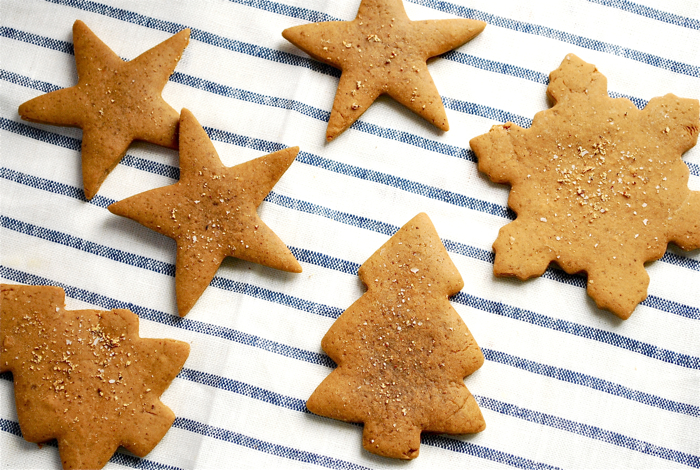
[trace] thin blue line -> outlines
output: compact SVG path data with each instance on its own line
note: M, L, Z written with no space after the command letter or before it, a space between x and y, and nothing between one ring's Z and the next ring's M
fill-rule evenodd
M84 200L83 193L76 188L63 184L28 175L12 170L0 167L0 177L12 181L32 187ZM357 271L359 264L334 258L307 250L296 248L291 248L297 258L307 262L338 270L354 275ZM700 309L678 303L655 296L650 296L640 304L664 311L672 313L692 319L700 319ZM493 264L494 257L492 253L449 240L442 241L449 251ZM265 199L273 203L280 201L284 203L283 207L296 206L297 210L304 208L318 215L325 216L335 215L328 209L301 201L296 201L285 196L279 196L274 192ZM569 275L558 269L548 268L542 277L570 285L585 288L586 282L583 277L576 275ZM105 207L117 201L100 196L94 198L91 202L100 207ZM697 262L693 264L690 259L685 263L677 264L690 269L697 269ZM342 223L354 222L353 218L346 217L336 220ZM361 227L370 230L377 224L371 224ZM391 225L386 224L379 227L387 231Z
M632 389L622 385L592 376L570 370L532 361L502 352L486 348L481 348L486 360L514 367L525 371L573 384L587 387L591 389L661 409L693 417L700 417L700 407L693 405L664 398L651 394Z
M367 469L369 468L354 463L281 445L272 443L254 438L222 428L217 427L198 422L190 419L178 417L173 424L173 426L187 431L235 444L255 450L302 462L335 469Z
M255 93L222 85L175 71L171 76L172 81L201 90L227 97L257 104L296 111L303 115L326 122L329 116L328 112L297 101ZM403 131L384 127L358 120L351 127L361 132L410 145L426 150L474 162L478 161L472 150L432 140ZM511 121L523 127L530 127L531 119L502 110L469 102L443 97L445 106L456 111L491 119L497 122ZM34 80L16 73L0 70L0 79L20 85L34 88L42 91L58 89L55 85ZM647 102L630 96L610 93L614 97L624 97L634 101L638 107L643 108ZM211 128L205 128L212 139L219 140L216 135L227 135L228 133ZM700 176L700 166L686 161L692 175ZM234 140L237 145L250 146L242 142L259 140L240 136ZM281 144L266 143L276 149L281 148Z
M625 0L587 0L590 2L613 8L619 9L627 12L674 25L696 30L700 30L700 20L671 13L656 9L643 5Z
M441 0L407 0L413 3L457 16L481 20L498 27L506 28L522 33L540 36L571 44L591 50L598 51L630 59L635 61L680 74L696 77L700 77L700 68L696 66L613 44L577 35L540 25L532 24L495 15Z
M181 470L180 468L137 457L132 455L119 452L115 452L109 460L109 462L131 468L147 470ZM19 423L2 418L0 418L0 430L16 436L20 438L23 438ZM12 382L11 374L9 372L0 374L0 379L7 380ZM56 448L58 447L55 439L42 444Z
M251 398L302 413L309 414L304 400L284 395L228 378L184 368L178 377L197 383L239 394ZM494 461L525 469L539 468L544 469L554 469L555 467L485 447L467 443L452 438L440 437L436 439L424 433L421 435L423 444L429 445Z
M479 406L505 415L519 418L534 423L562 430L615 445L645 454L697 468L700 468L700 457L660 446L597 427L520 407L493 399L475 395L476 400Z
M545 328L574 335L631 351L664 362L691 369L700 369L700 358L675 352L611 332L551 317L527 310L490 300L480 298L460 291L451 299L455 302L493 314L511 318ZM319 304L283 294L219 277L215 277L210 285L225 290L243 294L281 304L290 306L297 309L333 318L338 316L341 312L339 308ZM301 262L315 263L320 266L333 269L334 265L326 265L323 257L310 251L314 255L307 258L299 257ZM16 273L27 274L4 267L16 275ZM30 282L31 285L39 282Z
M475 396L480 405L485 408L529 421L580 434L587 437L604 441L640 452L690 465L698 458L691 455L657 446L622 435L591 426L538 412L522 408L486 397ZM203 323L180 319L178 325L162 320L167 317L174 318L163 313L119 301L59 283L54 283L47 279L0 266L0 275L13 281L36 285L57 285L66 291L66 295L105 308L126 308L143 318L142 313L158 313L157 318L147 318L153 321L172 324L170 326L181 327L186 322L195 323L212 328L221 328L214 325L208 325ZM314 354L318 357L324 357L329 361L324 364L328 367L333 367L333 362L324 355L304 351L308 355L296 356L288 356L309 362L308 357ZM279 343L275 343L281 349L291 349L302 351ZM252 336L234 330L226 329L239 335ZM87 293L87 299L74 296L74 294L80 295ZM260 347L257 343L251 346ZM272 349L272 352L281 353Z
M555 331L567 333L584 338L590 339L641 354L648 357L672 364L692 369L700 369L700 358L693 356L672 351L647 343L620 335L616 333L551 317L495 301L481 298L460 291L452 298L454 302L494 314L528 323Z
M0 265L0 277L19 283L31 285L50 285L60 287L65 291L67 296L108 310L117 309L128 309L143 319L156 322L176 328L216 337L248 346L254 347L286 357L328 367L334 367L334 363L328 356L279 343L257 336L241 332L233 329L179 317L160 311L121 301L39 276L27 273ZM232 291L248 295L246 291L241 291ZM224 289L229 285L224 284Z
M384 184L445 202L513 220L515 215L509 208L396 177L326 159L301 151L297 157L298 161L339 173ZM45 131L0 117L0 128L39 140L73 149L79 148L80 144L79 140ZM231 133L210 128L205 128L211 139L265 152L273 152L285 147L281 144ZM179 178L179 170L175 167L126 155L121 162L125 165L175 179ZM583 288L587 285L583 277L569 275L560 270L548 268L543 277ZM4 169L0 171L11 173L4 177L19 182L23 179L28 180L22 184L43 188L61 184L38 179L33 177ZM660 260L674 265L700 271L700 262L667 252ZM494 263L490 255L464 245L458 247L453 243L449 243L458 253ZM66 195L77 193L76 197L85 201L83 191L63 185L63 189L54 191ZM112 202L98 195L89 202L104 208ZM663 299L653 297L641 303L648 306L664 305ZM331 214L325 208L316 212L320 215ZM683 311L673 306L673 312ZM381 180L384 174L389 181ZM672 306L673 302L668 301L666 305ZM304 207L304 202L297 206ZM271 201L275 198L267 197Z

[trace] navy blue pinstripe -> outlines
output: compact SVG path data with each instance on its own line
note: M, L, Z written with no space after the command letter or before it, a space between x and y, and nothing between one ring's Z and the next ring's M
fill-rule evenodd
M339 470L362 470L368 468L347 461L274 444L220 428L217 428L184 418L176 418L173 427L196 433L205 436L212 437L259 451L286 458L301 461ZM179 468L155 462L123 453L117 452L110 458L109 462L132 468L146 470L180 470ZM21 431L17 422L0 418L0 430L22 437ZM51 441L47 445L57 447L56 441Z
M391 178L389 182L381 180L382 173L326 159L301 151L297 157L298 161L342 174L393 186L403 190L413 192L460 206L513 220L516 216L509 208L465 196L396 177ZM0 117L0 128L12 132L38 140L76 150L80 149L80 140L42 130ZM248 137L206 127L205 129L213 140L250 148L264 152L272 152L285 148L283 144ZM266 200L287 207L326 217L345 223L360 219L356 216L342 215L338 212L303 201L294 202L288 198L274 196L268 196ZM120 163L128 166L170 178L175 180L179 179L179 168L135 157L127 154ZM449 251L454 246L454 252L493 263L493 254L472 247L455 245L453 242L445 241ZM664 262L694 270L700 270L700 263L690 258L667 252L660 260ZM579 276L571 276L559 270L548 269L544 277L585 288L585 280ZM102 206L105 202L101 199L96 201L92 203ZM378 227L378 222L362 228ZM665 304L660 298L658 305ZM389 233L382 229L380 233ZM338 214L339 218L331 217Z
M125 453L117 452L110 458L109 462L136 469L147 470L181 470L180 468L160 463L131 455ZM23 438L19 423L4 418L0 418L0 430L21 438ZM10 372L0 374L0 379L12 381ZM57 442L55 440L42 444L57 448Z
M480 407L487 409L509 416L514 416L527 421L563 430L646 454L687 465L696 468L700 468L700 457L690 454L677 451L636 439L617 433L586 424L523 408L497 400L474 395L476 400Z
M528 409L479 395L474 395L480 407L513 417L577 434L657 457L695 467L700 463L700 457L659 446L600 428ZM235 393L298 412L308 413L303 400L287 396L235 380L189 369L183 369L178 377L186 380ZM217 428L184 418L176 418L184 424L173 426L239 444L242 438L247 437L221 428ZM532 466L522 467L519 463L525 459L509 454L504 454L515 460L515 464L508 461L501 461L522 468L532 468ZM452 445L456 445L461 441L443 437L442 443L448 448ZM291 450L283 446L268 444L265 449L275 449L279 447L286 450ZM277 455L292 458L284 452L278 453L274 451L264 450ZM493 454L494 450L478 446L488 454ZM428 445L432 444L430 439L421 440ZM544 464L540 464L540 468L552 468ZM478 456L495 460L492 455L488 457ZM212 435L210 430L215 430L216 435ZM295 452L308 453L290 449ZM230 438L217 437L222 435Z
M268 96L233 88L181 73L176 71L171 77L171 81L223 96L264 105L293 110L307 116L323 121L328 121L329 112L292 100ZM358 119L351 127L355 129L373 135L416 146L423 149L476 162L476 158L471 150L435 141L406 132L379 126ZM530 127L531 119L505 111L474 103L443 97L443 102L448 109L486 118L499 122L511 121L523 127ZM59 88L54 85L33 80L11 72L0 70L0 78L14 83L48 92ZM55 40L3 27L0 31L1 35L39 45L55 46ZM494 61L491 67L484 67L485 59L472 60L469 64L491 71L522 71ZM610 91L610 96L627 98L634 102L637 107L643 108L648 102L639 98ZM458 62L466 63L466 55L453 51L451 57L458 58ZM687 162L692 174L700 177L700 167ZM523 70L523 77L532 77L535 72ZM541 74L535 81L546 83L547 77ZM67 50L68 43L63 47L58 47L57 50Z
M0 167L0 177L36 188L85 200L83 192L77 188L31 176L5 168ZM700 309L651 295L640 304L693 319L700 319ZM306 250L291 248L295 253L296 257L312 263L334 268L341 264L346 267L342 271L354 275L360 264L333 259L323 254L316 254ZM492 253L449 240L444 240L446 248L450 251L483 261L493 263L494 258ZM583 288L587 285L585 279L577 275L569 275L558 269L550 268L541 276L555 281ZM688 258L682 258L676 255L668 254L661 259L666 258L672 264L695 270L700 270L700 263ZM297 208L305 205L317 209L311 213L330 218L336 214L328 209L302 201L283 206ZM91 202L96 205L104 208L115 201L97 195ZM274 192L271 197L267 196L266 201L273 202L280 200L288 203L296 200L286 197L278 197ZM346 217L332 218L342 223L347 223L361 219L354 217ZM377 226L378 222L359 227L370 230ZM379 225L383 229L387 229L388 225Z
M544 26L511 19L454 4L443 0L406 0L413 3L458 16L480 20L496 26L513 30L522 33L540 36L592 50L615 55L680 74L696 77L700 77L700 67L647 53L633 49L582 36L577 35Z
M656 9L626 0L586 0L590 2L618 9L648 18L678 26L696 30L700 30L700 20L682 16Z
M527 371L577 384L667 410L693 416L700 416L698 407L666 399L630 389L614 383L568 370L541 364L497 351L485 349L484 353L487 359ZM102 246L65 234L17 221L0 215L0 226L6 228L82 250L120 262L174 277L174 265ZM342 309L302 299L248 284L229 280L218 276L212 281L212 285L225 290L284 305L303 311L334 319L342 313Z
M528 34L536 35L594 50L616 55L677 73L696 77L700 76L700 67L672 60L647 53L543 26L510 19L440 0L407 0L413 3L461 17L476 19L501 27ZM147 17L138 13L112 7L87 0L46 0L54 3L73 7L140 25L173 33L183 29L183 25ZM298 14L296 8L269 1L265 2L246 2L241 2L251 7L289 16L306 17L316 14L323 15L306 9L301 9ZM191 38L215 45L219 37L193 28ZM227 39L223 42L231 42ZM260 50L264 49L256 46Z

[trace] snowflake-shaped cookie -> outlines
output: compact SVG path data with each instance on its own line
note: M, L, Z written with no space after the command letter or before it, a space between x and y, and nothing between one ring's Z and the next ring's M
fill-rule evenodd
M555 106L535 115L530 130L511 123L495 126L488 133L472 139L470 144L479 159L479 168L495 182L512 185L508 204L519 216L501 229L493 247L496 254L494 269L496 275L525 279L542 274L552 260L569 273L586 272L588 276L588 292L598 305L626 320L638 303L646 299L649 277L643 264L663 256L668 242L673 242L686 251L700 247L700 193L688 189L689 169L680 156L696 144L700 126L698 101L669 95L653 98L642 111L626 98L611 99L607 93L607 80L595 67L570 54L551 75L547 93Z

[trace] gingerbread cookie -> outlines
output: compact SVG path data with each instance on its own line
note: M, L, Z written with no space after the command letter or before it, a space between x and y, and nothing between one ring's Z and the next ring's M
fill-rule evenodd
M480 33L487 24L478 20L461 19L418 21L410 21L400 0L363 0L354 21L326 22L303 25L286 29L282 33L285 38L317 60L342 70L325 137L330 141L354 123L380 95L387 94L445 132L449 129L447 118L439 93L427 69L426 60L462 45Z
M123 157L132 141L140 140L175 149L178 142L177 137L178 113L162 99L161 93L188 43L190 31L186 29L129 62L125 62L98 38L81 20L74 22L73 33L76 66L78 73L78 84L72 87L59 90L40 96L22 104L19 108L21 118L33 122L65 126L79 127L83 130L82 149L82 168L85 197L89 200L94 196L106 177Z
M289 148L231 167L224 166L208 136L191 112L182 109L180 126L180 163L181 177L178 183L139 194L113 204L107 207L112 213L130 218L149 228L174 239L177 243L176 274L176 292L179 315L185 316L210 283L224 258L230 256L291 272L301 272L301 266L286 246L258 216L257 208L283 174L293 162L298 152L298 147Z
M638 303L646 298L649 279L644 263L663 257L668 242L673 242L686 251L700 247L700 193L688 189L689 169L680 156L696 143L700 126L698 100L679 98L671 94L652 99L641 112L628 98L608 98L606 78L594 67L570 53L551 75L547 93L554 104L552 108L536 114L529 130L511 123L495 126L488 133L472 139L470 144L479 159L479 168L495 182L511 184L509 205L518 215L517 219L502 228L494 244L495 258L494 273L499 276L516 276L521 279L541 275L552 261L569 273L585 272L588 276L588 292L600 308L607 309L623 319L629 318Z
M64 469L102 468L120 445L140 457L149 453L163 437L174 421L176 415L158 399L182 367L189 353L189 344L169 339L145 339L138 336L138 317L127 310L102 311L98 310L65 311L65 295L62 289L50 286L24 286L2 284L0 288L0 372L9 371L13 374L18 418L23 437L28 441L40 443L56 438Z
M345 421L364 423L363 445L366 450L379 455L402 459L412 459L418 456L421 431L455 434L477 433L486 427L477 403L464 384L463 378L478 369L484 363L484 357L467 327L447 299L463 287L462 278L447 253L428 216L422 212L404 226L360 267L358 274L368 291L342 314L322 339L322 348L339 365L321 384L307 401L307 408L314 413Z

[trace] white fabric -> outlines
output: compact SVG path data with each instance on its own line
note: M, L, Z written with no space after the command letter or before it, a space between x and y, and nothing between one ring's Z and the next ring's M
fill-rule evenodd
M311 21L354 18L360 0L111 1L109 6L85 0L0 1L0 274L1 282L60 285L67 289L69 309L127 307L141 315L141 336L187 340L193 348L184 370L162 397L179 418L159 445L143 461L119 452L106 467L137 466L148 468L396 468L404 465L361 450L361 427L305 413L303 403L331 370L319 342L336 317L364 292L355 270L398 228L422 210L429 214L466 283L453 303L488 357L483 367L464 381L480 404L488 427L473 436L425 436L419 458L404 467L414 469L519 467L604 468L700 467L700 253L670 248L665 259L649 264L650 298L625 322L597 308L582 286L584 278L549 269L547 276L524 282L493 277L491 245L503 224L509 187L493 184L478 171L467 141L508 119L527 125L535 113L546 108L546 78L570 51L596 66L608 79L611 95L632 97L640 105L665 93L700 99L700 4L692 0L600 0L404 1L410 19L471 17L489 22L483 33L454 53L430 61L430 71L446 104L451 131L443 134L387 97L375 102L355 126L327 145L324 130L338 78L282 38L282 29ZM178 152L135 143L89 204L81 199L80 130L24 123L17 114L18 105L51 89L72 86L77 80L70 27L81 19L120 56L130 60L185 26L192 28L192 39L163 95L175 109L188 108L208 130L224 163L231 166L286 146L300 146L302 152L259 209L261 217L297 255L305 272L293 275L229 258L223 263L214 282L184 320L175 319L174 241L105 210L109 203L171 182ZM0 381L0 468L60 468L57 448L27 443L18 436L12 382L8 373ZM683 159L691 166L690 187L700 191L700 148L695 147Z

